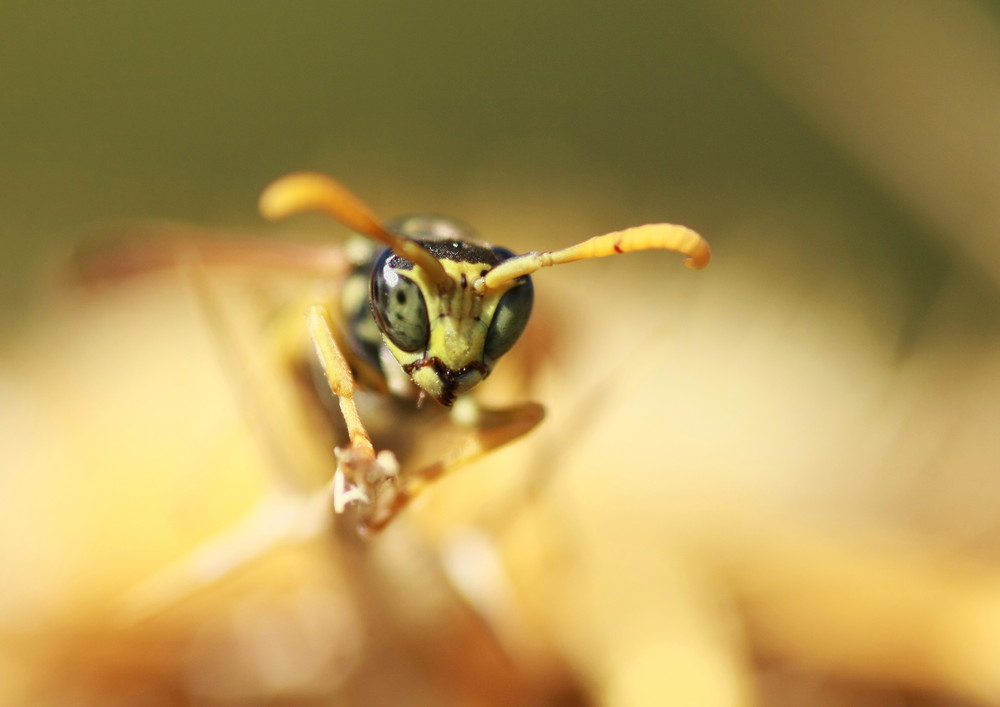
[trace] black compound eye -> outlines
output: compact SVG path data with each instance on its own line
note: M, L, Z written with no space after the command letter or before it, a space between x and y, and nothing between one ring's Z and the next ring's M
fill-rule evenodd
M377 259L371 278L370 299L373 315L381 331L397 346L404 351L412 353L426 349L429 339L429 321L425 299L418 285L399 271L399 262L390 263L390 259L400 260L388 249Z
M497 264L501 263L511 258L515 257L515 253L507 248L500 246L492 246L491 249L497 258Z
M533 302L533 285L530 276L525 276L518 279L516 284L502 296L487 332L484 349L486 357L495 360L511 349L523 332L529 320ZM514 256L512 252L504 248L493 247L500 263Z

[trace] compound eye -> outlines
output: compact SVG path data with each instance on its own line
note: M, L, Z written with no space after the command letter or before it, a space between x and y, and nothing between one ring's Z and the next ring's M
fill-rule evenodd
M412 280L402 274L403 270L399 265L406 262L387 249L377 260L371 276L370 301L374 317L379 328L390 341L405 352L412 353L426 349L429 339L429 320L425 299L418 285Z
M497 258L497 265L511 258L515 257L515 253L507 248L500 246L492 246L491 249Z
M485 356L494 361L511 349L523 332L529 320L533 302L533 285L530 276L523 276L517 280L515 285L502 296L491 321L487 332L484 349ZM503 248L493 248L500 263L514 256L512 252Z

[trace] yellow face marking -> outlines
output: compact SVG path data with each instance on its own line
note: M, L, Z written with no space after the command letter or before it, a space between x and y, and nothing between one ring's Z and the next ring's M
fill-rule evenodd
M397 360L421 389L439 401L448 404L458 395L472 388L488 376L494 363L484 355L487 332L504 291L492 291L478 295L470 285L490 266L482 263L471 263L440 260L453 283L452 288L442 291L418 268L400 273L415 282L424 294L430 329L429 339L425 350L407 353L387 339L386 344Z

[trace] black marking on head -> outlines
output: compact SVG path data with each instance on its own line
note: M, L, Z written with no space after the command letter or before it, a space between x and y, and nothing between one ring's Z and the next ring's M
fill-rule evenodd
M489 376L490 370L482 361L473 361L458 369L452 369L443 363L437 356L417 360L403 366L403 370L410 376L417 370L428 366L432 367L442 384L442 394L436 398L442 405L449 407L453 404L457 396L457 389L461 378L473 370L479 372L484 379Z
M499 262L492 249L472 243L462 242L419 240L418 242L438 260L464 263L481 264L489 266L481 271L483 275ZM400 270L409 270L413 268L413 262L394 253L389 259L387 263L389 267Z

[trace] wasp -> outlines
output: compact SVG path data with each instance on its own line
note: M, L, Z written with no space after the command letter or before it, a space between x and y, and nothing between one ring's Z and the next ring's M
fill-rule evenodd
M534 305L532 274L545 267L620 254L658 249L683 253L687 267L702 269L712 259L708 243L692 229L667 223L648 224L597 236L561 250L516 254L506 248L481 241L466 224L442 216L414 215L383 223L366 204L339 181L320 173L298 172L279 178L264 189L258 202L262 217L273 221L312 211L330 215L357 235L338 249L319 249L269 241L250 244L194 237L187 242L143 243L130 251L119 243L106 258L83 256L86 281L111 279L123 273L191 263L290 266L311 271L323 282L296 306L288 306L270 348L279 352L260 368L300 372L305 368L311 394L321 396L324 415L336 426L334 452L322 491L336 516L352 512L362 533L381 529L438 477L529 432L544 418L544 408L533 401L495 410L477 402L471 392L488 378L525 332ZM293 403L278 413L258 399L252 406L267 410L274 425L258 425L259 436L269 436L268 427L299 425L278 418L298 414ZM202 282L202 304L215 312L216 329L223 329L225 317ZM295 465L298 453L291 450L275 466ZM236 388L253 389L260 381L236 381ZM231 359L247 358L251 352L234 352Z
M530 403L504 410L486 410L476 405L468 393L487 378L525 331L533 306L532 274L545 267L656 248L686 254L685 266L697 269L705 267L712 256L708 244L697 232L683 226L661 223L639 226L598 236L560 250L519 254L478 240L466 226L445 217L411 216L384 224L362 200L339 182L323 174L299 172L278 179L264 190L258 203L263 216L272 221L308 211L324 212L378 246L356 254L337 307L318 301L307 308L306 325L325 385L337 400L349 443L336 449L337 466L331 485L333 510L338 514L355 505L362 511L362 528L380 529L431 480L461 462L521 436L542 420L542 406ZM392 449L377 449L354 400L359 388L382 390L387 396L450 408L454 419L477 432L475 443L448 459L402 475L399 460Z

